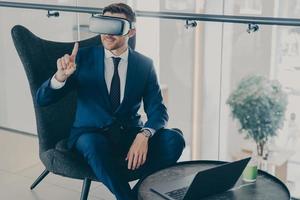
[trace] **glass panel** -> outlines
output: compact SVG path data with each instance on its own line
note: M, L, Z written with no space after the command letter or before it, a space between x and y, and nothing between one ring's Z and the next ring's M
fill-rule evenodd
M15 0L13 1L7 1L9 2L26 3L43 4L58 5L75 6L76 4L75 5L76 0L58 0L52 1L48 0L50 1L38 0Z
M102 8L106 5L113 3L125 2L136 10L141 11L159 11L178 12L182 12L187 13L185 12L190 12L194 13L195 11L195 1L191 0L182 1L180 0L161 0L163 1L154 0L153 3L151 2L146 1L142 0L119 0L121 1L115 0L112 1L108 0L103 1L87 0L79 0L78 6L86 6L90 7L93 6L97 6ZM203 7L206 1L201 1L200 4ZM212 0L218 2L222 4L222 2L217 0Z
M285 123L283 129L279 132L278 136L273 143L273 146L277 147L278 151L286 154L286 156L282 155L281 157L287 157L287 162L284 164L286 172L285 176L288 184L294 197L300 198L300 175L299 171L300 163L300 118L299 120L300 112L299 105L298 105L300 98L299 76L300 62L300 27L275 27L274 31L273 47L274 46L273 66L272 76L280 81L288 94L289 103L288 104L285 119ZM300 19L299 18L300 1L291 1L284 3L279 0L277 11L279 16L286 16Z
M78 6L91 7L97 7L102 8L110 4L115 3L126 3L126 0L103 0L99 1L91 0L78 0Z
M48 40L61 41L72 41L77 40L77 33L75 28L77 22L76 13L61 12L59 18L47 18L47 12L42 10L21 9L0 7L0 30L1 28L0 42L1 46L0 51L0 60L1 64L0 73L0 111L0 126L19 130L36 134L35 120L32 102L28 82L18 55L13 44L10 34L11 29L15 24L20 24L26 27L31 31L38 36ZM75 6L77 1L73 0L74 1L43 1L43 3L50 3L70 5Z
M284 1L277 0L276 3L277 7L275 12L277 12L279 17L282 17L295 18L299 19L300 15L300 1L298 0L291 0L287 2L282 2Z
M161 84L165 103L168 109L170 119L169 120L168 127L174 127L179 128L183 131L187 143L187 147L182 158L184 161L190 159L190 143L192 131L192 92L194 60L194 30L188 30L184 28L184 21L157 19L141 17L137 19L137 43L136 50L153 59ZM146 1L132 0L128 2L137 10L141 10L162 11L167 9L167 1L161 1L157 0L153 1ZM186 12L194 9L194 4L186 4L189 5L182 10Z
M229 15L233 15L252 16L268 16L272 17L273 15L274 6L276 1L270 0L250 0L252 1L246 0L226 0L225 2L224 0L225 6L225 13L223 14Z
M237 15L256 16L271 17L294 18L299 18L300 12L300 1L298 0L291 0L287 2L286 1L274 0L224 0L224 6L225 10L224 14L229 15Z
M280 82L284 90L288 95L288 102L287 109L285 114L283 127L277 131L277 136L270 138L265 146L267 153L267 164L264 169L276 176L288 185L292 193L292 196L299 198L300 194L300 175L298 171L300 163L299 148L300 141L299 118L300 112L298 104L299 100L299 78L300 33L299 28L295 27L271 26L259 26L259 31L250 33L247 32L247 25L237 24L224 24L221 45L222 53L214 59L220 59L221 63L220 71L220 99L219 138L220 142L219 147L219 158L222 160L234 160L244 156L251 155L251 153L256 147L255 142L249 139L245 139L246 133L240 134L239 130L241 126L237 119L233 120L231 110L226 102L229 96L237 87L242 78L251 75L262 75L270 79L275 79ZM250 15L298 18L299 1L235 1L226 1L224 14L245 15ZM218 96L211 96L207 99L218 98ZM254 111L258 106L253 106ZM204 66L205 69L212 66Z
M189 30L184 28L184 23L181 21L160 20L159 29L159 41L157 42L158 46L154 49L159 49L159 67L160 81L162 85L166 90L167 98L167 105L170 118L168 126L171 127L179 128L183 131L187 145L184 154L184 159L190 159L190 149L192 134L192 116L193 94L193 83L194 61L195 57L194 52L195 34L193 29ZM144 35L145 40L151 35L147 34Z

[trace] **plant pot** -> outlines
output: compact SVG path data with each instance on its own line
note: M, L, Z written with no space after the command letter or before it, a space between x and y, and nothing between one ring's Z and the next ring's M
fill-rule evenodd
M267 160L266 162L267 156L267 154L264 148L265 147L265 143L257 143L256 150L253 151L251 159L245 169L243 173L243 180L247 182L255 182L257 177L258 172L258 168L260 170L266 170L266 166Z
M252 156L251 159L246 167L243 172L243 180L246 182L255 182L257 177L258 169L258 160L257 156Z

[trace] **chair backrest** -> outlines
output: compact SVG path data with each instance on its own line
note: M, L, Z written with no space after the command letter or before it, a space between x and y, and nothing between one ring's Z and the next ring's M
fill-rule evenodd
M56 103L45 107L41 107L36 104L35 99L36 92L43 82L51 77L56 71L56 63L57 59L67 53L69 54L72 50L74 42L69 42L67 43L50 41L40 38L24 27L20 25L17 25L12 28L11 33L14 44L23 64L26 73L30 88L33 101L36 119L40 153L52 148L54 148L57 142L69 136L71 126L74 120L76 105L76 99L77 95L75 90L70 92L66 96ZM91 38L79 42L79 47L85 47L101 45L101 41L98 35ZM135 37L132 37L129 41L129 45L133 50L135 47Z

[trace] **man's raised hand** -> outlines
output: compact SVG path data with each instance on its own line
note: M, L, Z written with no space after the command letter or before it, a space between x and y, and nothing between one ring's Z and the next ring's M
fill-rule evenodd
M74 45L71 55L66 54L62 57L58 59L57 60L57 71L55 75L55 77L58 81L63 82L71 75L73 74L76 69L76 65L75 61L79 46L78 42L77 41Z

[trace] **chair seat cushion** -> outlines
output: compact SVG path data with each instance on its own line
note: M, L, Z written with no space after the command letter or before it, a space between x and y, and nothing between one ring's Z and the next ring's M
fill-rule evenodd
M68 144L68 139L62 139L64 140L60 140L56 145L55 149L56 149L62 152L69 152L70 151L67 144Z
M50 149L46 151L41 153L40 156L41 160L47 169L52 173L68 177L79 179L89 178L93 180L97 180L94 174L91 169L79 154L78 154L74 151L69 150L67 147L67 139L63 139L57 143L55 149Z

